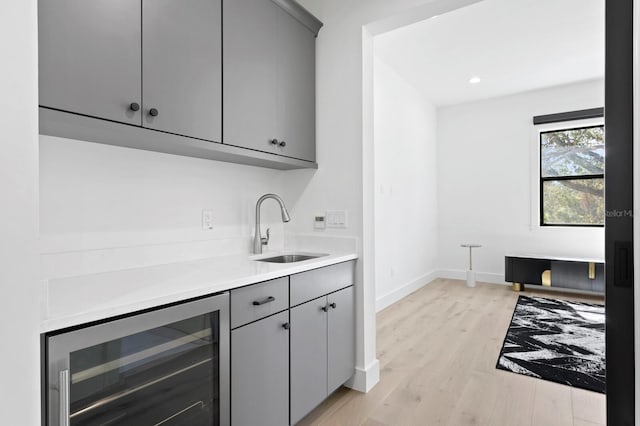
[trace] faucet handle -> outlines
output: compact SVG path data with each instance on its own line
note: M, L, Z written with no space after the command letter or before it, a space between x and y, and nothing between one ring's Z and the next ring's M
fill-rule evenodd
M267 228L266 233L266 237L261 237L261 241L262 245L266 245L269 243L270 235L270 228Z

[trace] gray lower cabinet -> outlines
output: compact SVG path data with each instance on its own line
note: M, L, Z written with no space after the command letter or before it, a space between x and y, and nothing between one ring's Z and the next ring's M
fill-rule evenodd
M141 125L141 110L133 111L128 107L133 103L142 105L141 71L141 0L38 0L39 31L39 104L43 106L130 124Z
M299 421L353 375L355 364L355 327L354 288L352 286L291 308L291 424L295 424Z
M291 309L291 337L290 341L291 349L291 424L295 424L327 397L327 326L326 297L322 297Z
M296 424L353 375L355 368L354 261L349 261L235 289L230 291L231 333L231 421L235 426Z
M315 161L315 38L321 24L295 2L287 0L223 0L223 56L224 78L223 84L224 136L223 143L313 162Z
M327 296L329 308L327 332L328 340L328 345L327 349L328 355L327 360L328 366L327 393L330 394L351 378L354 373L355 363L355 322L354 287L352 286L331 294Z
M232 330L231 335L231 420L233 425L242 426L258 425L267 426L281 426L289 424L289 331L285 326L289 321L289 310L280 313Z

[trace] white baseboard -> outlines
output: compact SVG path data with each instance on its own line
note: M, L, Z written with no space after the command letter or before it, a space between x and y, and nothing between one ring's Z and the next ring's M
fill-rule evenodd
M369 392L380 380L379 362L377 358L364 369L356 368L354 376L344 385L352 389L365 393Z
M376 299L376 313L391 305L428 284L438 277L438 271L432 271L432 272L424 275L404 285L403 286Z
M496 273L480 272L476 272L476 281L479 282L507 285L512 285L504 281L504 274ZM466 270L437 270L437 278L451 279L462 280L466 280Z

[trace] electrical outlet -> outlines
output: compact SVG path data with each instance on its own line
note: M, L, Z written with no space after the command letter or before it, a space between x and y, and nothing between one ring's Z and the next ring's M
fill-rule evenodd
M212 230L213 228L213 211L211 210L202 210L202 229L205 230Z

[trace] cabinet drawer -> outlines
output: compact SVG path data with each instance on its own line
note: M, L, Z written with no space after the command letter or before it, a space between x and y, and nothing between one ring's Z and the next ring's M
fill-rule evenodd
M288 309L289 305L288 277L276 279L232 290L230 294L231 302L231 328L235 328L245 324L279 312Z
M293 275L291 275L290 280L291 287L290 291L291 305L294 306L338 290L354 284L354 266L355 262L350 261Z

